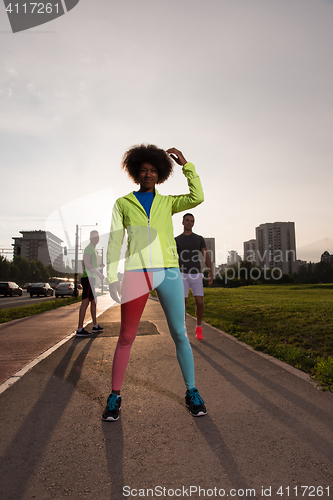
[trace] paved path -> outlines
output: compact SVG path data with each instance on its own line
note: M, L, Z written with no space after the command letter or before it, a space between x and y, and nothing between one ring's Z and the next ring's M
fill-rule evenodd
M36 363L46 355L60 342L73 336L78 323L78 315L81 302L49 311L33 316L16 320L6 323L0 324L0 393L25 373L27 368ZM99 314L115 303L110 297L109 293L98 297L98 308ZM90 308L88 308L86 316L86 324L91 321Z
M111 366L119 320L119 307L110 307L99 319L106 329L102 334L88 339L70 338L0 395L0 433L1 439L0 500L57 499L90 499L189 498L202 499L214 498L333 499L332 467L333 463L333 395L320 391L298 372L257 353L209 326L203 327L204 341L199 343L194 336L194 319L186 317L195 360L197 385L206 402L209 416L194 419L184 407L184 388L173 345L159 303L154 300L149 300L143 316L139 335L134 344L122 392L123 399L120 421L105 424L100 418L109 391ZM64 338L73 331L64 321L61 325Z

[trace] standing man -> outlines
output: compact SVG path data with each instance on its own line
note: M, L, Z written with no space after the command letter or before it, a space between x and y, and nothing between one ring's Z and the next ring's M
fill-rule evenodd
M192 229L194 225L194 216L188 212L183 217L184 232L175 238L179 257L179 264L184 286L185 304L185 311L187 304L187 300L190 287L195 298L196 310L196 327L195 331L197 340L203 340L202 329L201 325L204 309L203 298L204 294L203 287L203 275L201 271L201 254L202 254L206 265L209 270L209 279L208 284L211 285L213 281L213 277L212 266L210 256L207 250L205 241L203 237L194 233Z
M94 333L102 331L104 329L97 324L96 309L95 280L96 276L103 280L104 275L97 270L97 254L95 248L99 241L99 234L97 230L90 231L90 243L84 250L83 262L84 266L84 270L81 278L81 282L83 289L81 306L79 312L79 321L76 336L81 337L91 336ZM83 328L84 318L90 301L90 310L93 322L92 332L90 333Z

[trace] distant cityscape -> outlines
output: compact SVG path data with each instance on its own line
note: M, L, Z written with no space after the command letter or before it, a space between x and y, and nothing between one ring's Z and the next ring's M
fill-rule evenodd
M282 274L290 274L297 273L301 267L307 265L306 261L297 259L296 252L295 222L282 222L264 223L255 228L255 238L243 242L243 256L239 255L236 250L228 250L227 262L217 265L216 258L215 237L205 237L206 246L211 256L213 267L217 273L244 261L263 269L277 269ZM55 269L74 269L74 256L67 255L67 249L60 238L48 231L38 230L20 231L21 237L13 237L14 243L12 253L14 257L19 255L28 260L42 261L47 266L51 264ZM333 264L333 256L323 249L321 260L325 260ZM1 255L10 253L10 249L1 249ZM99 264L103 263L103 255L99 255ZM82 272L80 260L78 272Z
M20 231L21 237L13 237L14 241L13 248L13 256L21 256L27 260L41 261L46 266L52 265L53 268L61 272L74 272L75 266L75 258L73 250L68 250L66 246L62 246L63 241L55 235L49 231L37 230L33 230L31 231ZM82 262L82 251L79 247L78 273L83 273ZM101 265L103 257L98 251L98 265Z
M307 265L307 261L299 259L297 259L296 248L295 222L281 222L265 223L261 224L255 228L255 238L248 240L243 243L243 256L239 255L237 251L233 250L228 251L227 263L216 265L215 238L205 238L207 248L211 254L211 259L214 264L215 272L220 273L233 266L239 265L241 261L249 263L261 269L273 269L279 271L280 277L283 273L291 275L299 272L300 268ZM333 256L323 247L320 259L333 265Z

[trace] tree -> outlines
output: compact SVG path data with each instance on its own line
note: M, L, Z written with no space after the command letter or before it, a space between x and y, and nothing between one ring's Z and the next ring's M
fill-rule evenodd
M321 262L315 264L313 272L313 278L315 283L332 283L333 281L333 267L329 262L325 261L321 261Z
M0 279L1 281L5 281L9 279L10 271L10 263L5 257L1 256L0 257Z

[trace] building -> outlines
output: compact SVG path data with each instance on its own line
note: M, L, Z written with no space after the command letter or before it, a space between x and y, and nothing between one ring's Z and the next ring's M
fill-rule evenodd
M257 243L255 238L250 240L243 243L243 248L244 252L243 256L243 260L249 262L256 262L257 247Z
M299 272L301 267L306 266L307 266L307 261L301 260L296 260L296 270L297 274Z
M215 238L211 237L204 238L205 241L207 250L209 253L212 265L213 275L214 279L215 277L215 267L216 263L215 244Z
M61 245L62 240L49 231L36 230L32 231L19 231L24 236L20 237L13 237L14 241L14 256L20 255L24 258L28 260L42 261L47 266L51 264L54 268L61 269L63 266L63 249Z
M330 264L333 265L333 256L331 253L330 255L328 251L325 251L321 256L321 262L325 262Z
M228 266L232 266L239 263L241 261L241 257L239 255L237 251L233 250L229 251L228 250L229 255L227 258L227 264Z
M266 223L259 225L256 229L256 265L262 268L277 268L281 270L283 274L292 274L293 272L297 272L296 257L296 249L295 226L294 222L276 222L272 223Z

